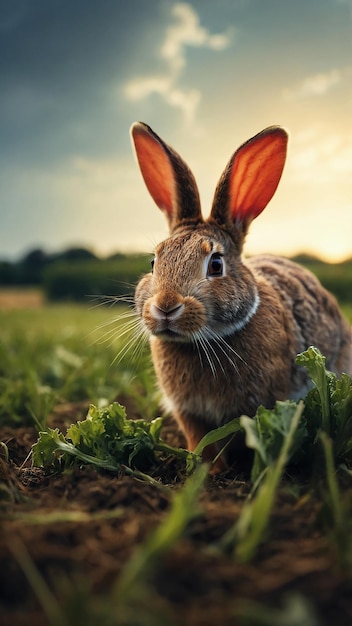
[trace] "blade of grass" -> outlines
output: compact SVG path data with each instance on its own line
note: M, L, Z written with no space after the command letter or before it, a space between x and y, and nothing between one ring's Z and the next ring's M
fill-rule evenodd
M132 594L136 598L136 587L144 584L148 575L154 568L163 555L170 550L185 532L192 519L199 515L200 510L197 504L198 497L208 474L209 465L203 464L189 477L181 490L174 495L169 513L164 521L160 524L143 545L138 548L127 564L115 586L114 593L115 600L123 603L129 600Z
M333 442L322 430L319 434L319 439L323 447L326 469L327 493L324 489L323 498L328 514L328 532L337 552L341 567L348 572L351 572L352 551L351 528L351 510L350 501L343 500L341 491L339 487L334 459Z
M198 444L193 452L189 454L187 461L187 473L189 474L194 470L195 466L201 462L203 452L206 447L225 439L226 440L223 447L212 461L214 465L218 459L232 440L236 433L240 431L241 427L239 419L237 418L232 420L224 425L210 431L205 435L203 437Z
M221 440L241 430L241 427L239 418L236 418L227 423L226 424L208 432L201 440L196 447L194 451L195 455L201 456L203 452L205 447L211 444L216 443Z
M38 570L35 564L31 558L24 544L18 539L15 541L10 541L8 546L21 568L38 599L48 619L51 626L69 626L66 618L60 606L55 597L50 590L46 582Z
M297 406L292 408L294 412L287 435L284 440L279 456L275 464L265 469L263 473L263 478L254 497L250 497L245 503L243 507L239 518L236 524L225 534L218 546L224 551L233 550L236 558L242 562L248 562L253 558L256 552L266 530L273 505L277 489L283 474L289 456L289 452L294 440L294 436L303 412L304 405L301 401Z
M340 493L336 476L336 470L334 462L333 447L333 443L330 437L322 430L319 434L319 438L322 444L324 452L326 468L326 475L331 512L335 529L340 531L343 519L343 512L342 510Z
M252 600L240 602L235 611L235 615L240 619L240 623L247 626L319 626L319 622L313 606L308 599L300 594L292 593L283 598L282 606L279 608L270 607Z

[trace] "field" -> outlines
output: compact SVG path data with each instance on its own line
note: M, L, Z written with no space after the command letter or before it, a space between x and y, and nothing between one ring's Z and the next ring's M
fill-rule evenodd
M159 415L158 398L147 348L139 350L135 358L115 359L127 337L119 338L119 307L27 304L21 309L3 301L0 313L0 420L0 508L2 529L0 543L0 624L15 626L180 626L234 626L238 624L278 626L345 626L352 624L352 497L350 465L337 471L328 452L320 458L321 465L311 472L304 468L289 469L275 487L272 509L268 497L250 524L254 528L268 514L268 524L262 526L251 553L245 551L237 523L250 509L248 497L252 488L249 470L239 466L218 477L205 477L202 465L188 477L184 460L171 454L158 455L139 477L121 469L117 471L101 470L82 462L59 472L32 466L31 447L38 439L38 432L57 427L64 434L71 423L85 419L90 403L100 408L116 400L126 407L128 418L151 420ZM184 442L171 418L164 419L161 436L169 446L183 448ZM352 321L350 308L345 311Z

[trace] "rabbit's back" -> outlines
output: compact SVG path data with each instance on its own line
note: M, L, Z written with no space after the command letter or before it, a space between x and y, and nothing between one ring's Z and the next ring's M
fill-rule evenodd
M326 357L326 365L328 369L338 374L343 372L352 373L352 350L351 327L341 314L338 304L334 296L323 287L314 274L296 263L285 258L268 255L259 255L246 260L246 265L251 269L259 285L264 282L271 284L280 295L287 312L291 314L297 353L302 351L311 345L316 346Z

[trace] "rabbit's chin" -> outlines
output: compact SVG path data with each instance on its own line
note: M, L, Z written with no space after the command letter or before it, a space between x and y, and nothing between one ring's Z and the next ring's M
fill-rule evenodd
M165 329L165 330L157 332L152 333L152 336L159 339L159 340L173 342L177 342L190 343L193 341L192 337L186 335L182 335L182 334L176 331L169 329Z

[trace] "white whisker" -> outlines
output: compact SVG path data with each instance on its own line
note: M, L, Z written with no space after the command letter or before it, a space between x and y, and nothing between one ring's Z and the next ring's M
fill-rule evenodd
M241 355L222 337L218 337L219 341L229 350L240 360L246 365L248 365Z
M216 368L212 359L211 355L210 355L208 350L208 346L211 347L208 341L203 337L197 337L197 342L202 349L204 353L212 373L213 377L216 378L217 376Z
M137 356L140 358L142 354L143 349L147 339L147 333L144 333L139 322L135 327L135 331L132 336L122 347L116 355L113 360L111 364L118 364L125 358L127 354L132 352L132 356L134 360Z
M127 304L129 305L134 303L134 297L130 295L124 295L120 296L112 295L113 296L105 295L91 295L92 301L96 300L99 302L91 306L92 309L100 307L105 305L109 305L111 307L117 304Z
M219 334L214 330L208 327L207 327L200 333L193 333L192 340L197 349L200 360L203 367L199 346L204 353L213 375L215 378L217 368L219 368L225 376L230 375L225 370L219 351L225 356L228 362L238 375L239 373L239 368L236 362L236 358L240 360L246 364L246 363L242 356Z
M231 357L226 350L226 348L230 347L228 345L223 339L222 337L218 336L214 333L213 334L213 339L212 339L217 346L218 348L226 358L230 364L235 370L238 374L238 369L237 365L233 359Z
M209 347L213 353L220 368L223 374L225 375L225 371L222 363L220 358L211 342L207 339L205 339L206 342ZM216 341L215 339L214 341L215 345L219 347Z
M127 310L124 308L110 319L103 322L92 331L89 335L95 334L100 331L104 331L99 336L94 338L92 342L93 344L113 346L114 342L120 342L117 352L110 365L119 365L122 360L128 356L131 361L136 361L141 359L144 352L145 346L149 339L149 334L143 325L134 307L135 304L133 296L96 296L96 298L103 300L91 308L99 307L105 305L111 306L122 303L131 305Z

